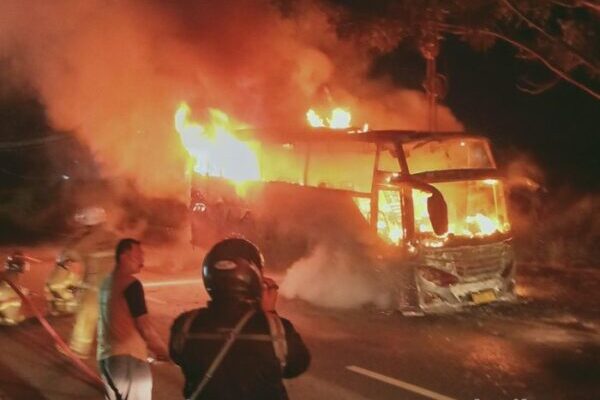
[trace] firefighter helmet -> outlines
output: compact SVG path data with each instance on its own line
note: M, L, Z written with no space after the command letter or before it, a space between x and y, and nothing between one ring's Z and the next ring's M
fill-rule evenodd
M27 269L27 262L24 255L21 251L16 251L7 257L5 264L5 270L9 272L13 272L22 273Z
M86 226L94 226L106 222L107 217L106 212L102 207L93 206L84 208L77 212L74 217L76 222Z
M239 238L232 238L221 241L214 245L204 258L202 272L203 279L206 290L213 300L229 299L248 300L260 300L262 293L262 269L265 262L260 251L254 244L247 240Z

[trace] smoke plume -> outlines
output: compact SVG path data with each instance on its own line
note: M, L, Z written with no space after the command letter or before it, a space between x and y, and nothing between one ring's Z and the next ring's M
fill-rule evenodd
M600 237L600 196L596 193L582 193L571 187L563 185L559 186L549 184L543 170L531 155L518 152L510 156L505 171L509 192L510 217L518 261L524 262L564 267L587 267L598 268L600 253L596 244Z
M199 120L207 107L215 107L253 126L276 126L284 128L304 125L304 114L309 107L345 106L352 109L357 126L367 121L373 128L426 128L426 102L423 94L399 89L383 81L367 81L369 58L349 42L340 41L329 24L326 9L316 7L310 2L301 2L286 18L270 1L157 1L60 0L49 2L22 0L6 0L0 3L0 49L19 76L37 89L56 129L72 130L92 149L106 176L119 176L135 180L141 191L154 196L167 195L186 199L187 191L184 175L184 151L173 128L173 114L180 101L188 101ZM460 125L446 108L439 111L441 129L459 129Z
M324 246L319 246L309 256L298 261L289 269L281 286L281 294L287 298L298 298L322 307L348 309L368 305L372 305L381 309L389 308L391 304L391 294L390 287L384 283L374 271L372 266L362 265L340 249L334 250Z

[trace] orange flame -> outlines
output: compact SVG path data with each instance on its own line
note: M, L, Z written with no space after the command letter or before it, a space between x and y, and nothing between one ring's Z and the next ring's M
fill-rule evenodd
M207 124L202 125L190 120L191 109L184 101L178 108L174 117L175 127L180 136L183 145L194 163L193 170L202 175L225 178L235 183L237 189L246 182L260 180L260 171L256 151L251 148L251 143L240 140L231 132L248 127L234 122L223 112L216 109L208 109L210 119Z
M310 126L317 128L318 127L325 127L323 120L313 109L309 109L306 115L308 121Z
M474 224L474 230L482 235L490 235L498 231L502 231L499 221L488 217L480 213L470 216L466 216L466 224Z
M448 234L465 237L482 237L492 235L498 232L504 233L510 230L510 224L507 222L502 223L496 214L490 212L487 216L480 212L476 212L461 219L451 214L448 229ZM427 200L428 194L416 190L413 194L413 202L414 206L416 227L419 232L424 233L433 234L433 229L429 219L429 215L427 209ZM452 202L460 203L461 201L449 195L446 199L449 203L449 207L452 207ZM484 200L479 198L477 204L483 205ZM482 181L486 184L492 184L492 180ZM446 234L442 239L443 240L448 239ZM434 241L429 244L435 245Z
M346 129L351 127L351 122L352 116L350 112L342 108L339 107L332 109L330 117L323 119L317 112L312 109L309 109L306 114L307 120L310 126L315 127L327 127L333 129ZM326 125L324 121L327 121Z
M332 109L331 118L327 119L330 128L339 129L349 128L351 120L351 113L348 111L341 108Z

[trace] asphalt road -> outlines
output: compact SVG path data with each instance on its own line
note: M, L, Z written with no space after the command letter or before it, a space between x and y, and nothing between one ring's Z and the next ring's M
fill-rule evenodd
M519 289L522 299L518 304L481 307L464 313L447 316L408 318L367 308L343 311L320 308L298 300L280 299L279 312L294 323L311 349L313 360L310 370L302 376L287 383L291 398L308 400L419 399L496 399L501 400L600 399L600 273L593 270L565 270L521 265L519 276ZM54 348L52 341L37 321L29 320L16 327L0 327L0 399L100 399L101 395ZM146 271L140 276L145 286L148 306L160 332L166 337L172 319L182 311L203 305L206 299L201 282L195 271L182 271L166 276L155 271ZM154 364L154 399L180 399L182 379L176 365ZM51 265L49 261L35 265L21 282L30 289L39 307L44 308L43 298L37 296ZM73 318L49 318L51 324L65 339L69 334ZM95 369L95 360L87 360L88 364Z

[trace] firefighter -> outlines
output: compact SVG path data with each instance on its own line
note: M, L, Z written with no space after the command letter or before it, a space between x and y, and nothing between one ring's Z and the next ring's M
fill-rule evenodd
M181 314L174 322L171 328L170 345L170 354L173 361L180 366L185 378L184 395L188 400L212 399L281 400L288 398L282 379L298 376L308 368L311 355L291 322L276 313L277 286L274 281L262 275L263 258L258 248L245 239L233 238L220 241L209 251L204 260L202 269L203 281L211 300L206 307Z
M16 325L26 318L22 311L22 303L19 296L5 280L9 280L14 284L19 286L20 275L29 269L29 264L21 251L15 251L12 255L8 256L5 262L0 283L0 325Z
M80 271L76 271L76 263L71 262L61 254L56 260L54 269L50 274L46 282L45 289L46 296L49 306L49 311L51 315L68 315L72 314L76 311L78 303L77 298L77 292L81 286L82 282L82 277Z
M88 358L94 349L94 342L98 317L98 287L103 280L113 269L114 249L118 239L114 233L107 229L106 224L107 216L103 207L86 207L75 215L75 221L84 227L84 233L65 248L60 258L65 262L77 262L81 264L84 270L81 284L77 294L78 305L75 323L69 344L72 351L82 358Z

